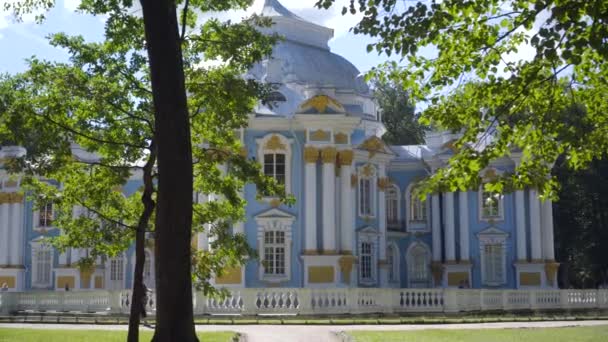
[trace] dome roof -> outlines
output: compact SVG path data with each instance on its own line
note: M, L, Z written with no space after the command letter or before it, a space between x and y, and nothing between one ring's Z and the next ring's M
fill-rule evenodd
M279 87L278 91L286 97L286 102L279 105L279 110L269 110L277 114L291 114L305 100L317 94L322 94L329 91L329 96L336 93L368 96L370 92L359 71L354 65L344 58L331 52L327 43L333 36L333 30L304 20L289 11L276 0L266 0L261 14L271 18L273 22L273 26L259 29L268 34L277 34L285 38L274 46L272 55L268 58L253 66L248 73L249 76L262 82L275 84ZM341 101L347 109L351 103L359 103L362 101Z

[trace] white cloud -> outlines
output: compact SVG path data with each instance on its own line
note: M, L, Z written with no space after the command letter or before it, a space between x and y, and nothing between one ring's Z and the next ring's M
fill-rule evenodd
M81 0L63 0L63 4L64 8L70 11L76 11L81 2Z

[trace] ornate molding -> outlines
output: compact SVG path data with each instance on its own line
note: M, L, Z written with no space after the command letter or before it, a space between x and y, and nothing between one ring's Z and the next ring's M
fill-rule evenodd
M358 148L369 152L369 157L371 158L377 153L391 153L387 151L387 149L386 144L379 138L375 136L372 136L363 142Z
M305 162L310 163L316 163L319 157L319 149L318 149L314 147L308 146L304 148L304 158Z
M545 265L545 272L547 280L547 283L552 286L554 285L554 281L560 264L554 261L548 261Z
M347 144L348 142L348 136L346 133L338 132L339 133L335 133L334 138L335 143L338 144Z
M351 174L351 185L352 187L356 187L358 180L358 176L355 174Z
M367 177L373 177L375 174L375 167L371 164L367 164L362 167L360 173L361 171L362 176Z
M344 150L339 152L338 157L339 162L341 166L348 166L352 165L352 163L354 156L354 152L351 150Z
M322 141L327 142L331 140L331 133L328 131L324 131L320 129L310 133L310 140L313 141Z
M378 178L378 188L379 190L384 192L391 184L389 178L385 177L381 178Z
M287 148L282 142L280 137L276 134L271 136L271 137L266 143L264 147L265 149L270 150L286 150Z
M349 284L352 270L354 264L356 259L354 256L350 255L346 255L341 257L338 261L338 262L342 276L342 279L343 283Z
M323 163L332 163L332 164L336 162L337 151L335 147L327 147L322 149L321 154Z
M11 193L2 192L4 193L0 193L0 204L5 204L20 203L24 200L24 195L20 193L14 192L9 192Z

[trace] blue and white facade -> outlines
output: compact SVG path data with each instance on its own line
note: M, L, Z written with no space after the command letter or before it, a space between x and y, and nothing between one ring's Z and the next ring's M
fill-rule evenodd
M271 197L258 199L255 185L246 185L243 195L247 201L247 220L232 227L235 233L245 234L250 245L257 249L259 257L213 281L220 287L283 287L304 288L361 287L404 288L459 287L484 288L556 288L556 264L554 259L552 209L550 201L541 202L534 189L520 190L499 197L479 190L435 194L422 201L414 193L416 183L447 163L455 135L447 132L428 133L425 146L388 146L380 139L386 130L380 120L381 111L374 102L369 89L352 64L329 50L328 42L333 37L333 30L302 20L274 0L267 0L262 14L272 17L274 25L266 30L286 37L275 48L272 56L255 66L247 76L277 85L270 105L260 104L250 116L248 127L240 132L248 156L259 161L267 175L275 177L297 201L290 207ZM0 287L6 284L10 291L42 289L63 290L67 287L79 289L117 289L130 287L135 255L131 249L115 259L100 260L94 269L85 275L72 265L87 252L76 249L61 254L41 242L41 238L59 234L59 229L52 224L52 205L36 211L20 192L19 177L0 171ZM518 155L494 161L480 176L484 179L512 170L520 160ZM146 284L154 284L153 252L149 249L145 273ZM210 245L207 236L201 232L195 238L196 248L206 249ZM0 152L0 159L22 153L18 148L4 147ZM124 187L127 193L135 190L141 181L135 177Z

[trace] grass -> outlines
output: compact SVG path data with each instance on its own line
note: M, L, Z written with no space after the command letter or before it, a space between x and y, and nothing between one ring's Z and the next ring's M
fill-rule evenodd
M602 326L584 327L548 328L503 329L465 330L435 330L413 331L351 331L347 334L356 342L459 342L537 342L603 342L608 341L608 325L600 325Z
M0 342L94 342L98 341L111 342L122 342L126 341L127 331L82 330L40 329L34 329L0 328ZM235 333L229 332L207 332L198 334L200 341L217 342L228 342L233 340ZM140 331L140 341L150 341L153 333L149 331Z

